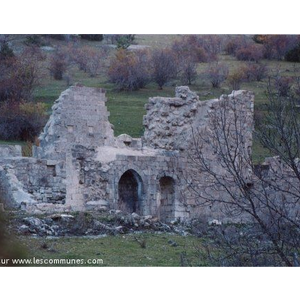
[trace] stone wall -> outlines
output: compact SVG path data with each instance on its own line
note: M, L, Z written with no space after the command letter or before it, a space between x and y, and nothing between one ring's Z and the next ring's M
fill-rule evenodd
M108 120L109 114L105 106L106 98L103 90L78 86L74 86L63 92L53 107L53 112L43 132L39 137L40 145L34 149L34 158L7 157L0 159L0 190L6 203L19 207L27 203L27 208L40 211L59 210L70 210L77 211L111 209L123 209L145 215L152 215L167 221L177 218L189 218L203 215L219 219L223 212L218 206L200 207L197 203L198 195L194 191L204 195L208 190L218 197L223 193L194 163L193 158L198 149L202 150L205 158L213 170L222 174L224 170L213 150L213 141L205 140L195 144L195 133L208 134L212 132L217 116L221 116L224 106L229 125L234 123L233 112L237 112L241 120L241 129L244 141L240 144L241 154L252 147L253 114L253 94L246 91L236 91L229 95L207 101L199 101L198 96L186 87L177 87L175 98L164 98L160 97L150 98L146 107L147 113L144 118L145 134L141 139L134 139L125 134L114 137L112 126Z
M237 165L237 169L244 173L244 177L250 184L252 179L252 175L249 165L249 159L251 154L252 144L252 134L254 127L253 117L254 111L254 93L246 91L234 91L229 95L223 95L218 99L204 101L197 111L191 130L193 139L187 140L188 148L181 154L187 157L187 172L185 173L187 186L185 187L182 200L190 207L191 217L196 217L200 215L215 218L221 220L227 219L226 214L226 206L214 201L205 202L207 200L222 199L225 201L229 197L228 190L238 198L240 196L233 177L225 163L222 153L229 159L229 154L233 157ZM227 184L228 191L222 185L222 181ZM230 220L234 220L233 215ZM235 220L239 220L238 216Z
M203 104L195 93L191 92L188 87L176 87L176 94L175 98L156 97L150 98L148 104L144 105L148 113L144 117L143 124L145 127L145 132L143 138L144 144L150 147L170 150L181 149L185 149L187 145L186 139L189 134L196 115L199 109Z
M62 93L55 102L52 108L52 114L43 131L39 138L40 145L34 149L34 156L40 158L66 160L66 153L70 151L71 147L76 144L90 146L94 146L109 145L114 143L114 136L112 126L108 120L109 113L105 105L106 99L103 89L89 88L78 86L73 86Z
M193 134L197 134L199 130L205 130L210 128L213 121L215 112L221 111L220 108L225 103L228 107L229 113L227 117L229 122L233 122L233 116L229 114L235 109L246 117L243 130L246 135L247 146L252 147L252 141L253 120L254 106L254 93L246 91L234 91L229 95L223 95L218 99L214 99L206 101L199 101L199 97L187 87L177 87L175 98L160 97L150 98L148 103L145 107L147 112L143 122L145 129L143 140L144 145L158 149L175 150L189 150L194 140Z
M300 191L299 180L300 162L299 158L295 160L294 170L278 156L274 157L269 157L260 165L256 167L253 177L252 186L253 193L259 194L263 194L263 201L271 203L279 210L284 211L285 215L293 219L299 220L299 215L300 203L299 199Z
M15 157L22 156L22 147L19 145L0 145L0 160L5 157Z
M64 204L66 195L66 176L64 162L60 161L44 160L38 159L21 157L23 158L7 158L2 160L0 172L0 189L2 192L2 199L7 206L18 207L31 204L47 203L58 204Z
M68 180L70 184L67 189L67 205L71 205L75 203L77 208L92 210L95 209L120 209L121 202L124 195L119 195L122 190L120 187L122 176L126 173L130 172L128 179L135 182L138 199L138 207L137 212L143 215L158 215L160 203L160 179L167 176L174 180L174 208L171 213L173 218L185 216L185 210L182 206L179 200L180 194L181 179L178 175L182 165L178 160L176 153L168 153L148 151L133 151L129 149L130 153L122 154L117 154L108 160L106 156L100 153L109 150L102 147L96 149L92 148L86 148L82 146L73 147L72 156L68 161L68 165L72 167L72 172L68 172L68 175L72 174L72 180Z

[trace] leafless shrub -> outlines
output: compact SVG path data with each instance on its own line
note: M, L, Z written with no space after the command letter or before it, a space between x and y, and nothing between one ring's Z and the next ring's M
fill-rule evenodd
M0 104L0 139L5 140L16 140L29 141L33 142L36 136L40 133L46 122L47 117L45 113L46 111L45 105L42 103L37 103L37 104L29 102L30 103L12 101L8 101Z
M291 77L286 77L279 75L275 77L275 85L277 90L279 94L279 96L288 96L288 95L291 90L293 82L293 78Z
M175 56L173 51L169 49L157 49L155 50L154 50L151 57L152 77L152 78L156 84L157 83L160 89L162 89L164 85L172 79L176 78L178 73L178 68L176 56Z
M107 58L109 53L108 48L104 48L98 49L92 47L86 46L82 47L73 49L72 54L72 60L78 65L80 69L87 73L92 77L94 77L100 74L101 70L103 70L105 66L105 62Z
M197 76L197 65L194 60L190 57L184 58L186 57L182 57L179 62L179 67L180 71L179 71L182 84L185 84L190 85L196 80Z
M56 81L57 80L62 80L63 78L63 76L67 69L69 61L68 54L63 50L65 49L61 48L59 50L58 48L52 56L51 55L49 67L50 73Z
M253 61L257 62L261 59L263 58L263 54L261 46L259 45L254 44L243 48L239 48L236 52L236 54L235 54L238 60L247 61Z
M244 48L248 46L249 45L249 41L245 38L247 37L240 35L236 35L238 36L232 36L228 37L226 42L224 48L225 53L231 55L235 55L237 51L241 48Z
M288 52L290 50L296 46L299 42L299 36L295 35L258 35L257 38L262 45L263 47L263 53L265 58L269 59L273 59L282 60Z
M265 77L266 79L267 75L268 69L266 64L260 63L249 62L244 66L242 68L242 72L244 73L246 81L262 81Z
M29 48L25 48L19 55L5 59L0 61L0 101L12 100L17 101L25 100L26 101L31 99L34 90L40 82L41 78L41 67L40 62L45 59L38 48L31 47Z
M199 45L198 37L196 35L192 35L190 36L185 36L181 38L181 39L174 42L171 48L171 49L179 60L188 58L193 61L196 62L207 62L210 60L210 56L205 50L202 46Z
M228 67L224 64L217 62L215 63L211 63L206 70L204 75L206 76L211 83L212 85L212 87L216 88L220 87L221 83L225 81L227 78L229 71Z

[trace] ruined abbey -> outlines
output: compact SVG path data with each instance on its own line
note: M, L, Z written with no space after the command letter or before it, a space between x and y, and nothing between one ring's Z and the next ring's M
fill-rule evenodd
M22 157L20 146L0 146L0 192L5 208L20 208L34 213L105 210L116 209L131 213L135 212L141 215L153 215L164 221L169 221L177 218L186 219L202 214L218 218L221 212L217 207L198 209L192 191L196 189L201 193L207 181L191 160L195 146L195 132L210 131L213 121L212 116L223 103L238 103L237 109L243 116L242 130L244 138L243 147L250 150L252 146L253 114L254 96L252 92L244 91L234 91L229 95L223 95L219 98L200 102L198 96L187 87L177 87L174 98L153 97L146 104L146 113L143 122L145 128L144 135L140 138L133 138L126 134L115 137L113 127L108 120L109 114L105 104L107 100L104 90L76 85L63 92L53 105L51 115L33 150L33 157ZM203 141L200 146L205 157L212 162L211 167L222 173L222 168L215 157L209 142Z

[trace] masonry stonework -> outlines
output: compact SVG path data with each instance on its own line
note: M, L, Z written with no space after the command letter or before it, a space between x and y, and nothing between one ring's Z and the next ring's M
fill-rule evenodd
M185 219L205 215L211 218L221 218L221 210L215 207L202 209L197 208L196 202L190 188L196 186L199 191L204 188L207 178L201 175L190 159L195 147L194 140L194 132L211 130L212 115L225 103L238 103L238 109L246 115L243 129L245 140L242 147L251 148L252 142L254 93L243 91L235 91L230 95L225 95L218 99L200 101L197 95L186 87L177 87L174 98L153 97L149 99L144 118L145 134L140 138L133 138L126 134L114 137L113 128L108 119L109 114L105 106L106 98L104 90L79 86L73 86L61 94L54 104L52 114L39 139L39 144L34 150L33 158L20 157L22 153L0 149L0 190L6 207L20 207L29 211L39 212L56 211L83 211L116 209L143 215L153 215L164 221L170 221L178 218ZM208 144L203 143L201 146L205 151L208 160L212 161L212 167L223 172Z

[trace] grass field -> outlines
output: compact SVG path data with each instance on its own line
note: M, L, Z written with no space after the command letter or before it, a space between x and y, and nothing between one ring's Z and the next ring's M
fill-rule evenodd
M199 251L201 251L201 241L198 237L190 236L186 237L168 234L147 234L134 234L88 238L86 237L73 237L47 238L19 237L19 242L27 251L27 258L50 259L82 259L86 261L88 259L102 259L104 264L97 264L94 266L181 266L182 257L184 257L185 263L194 266L206 266L207 262L199 260ZM146 247L142 248L139 243L135 240L136 236L140 241L144 239Z
M107 82L107 78L104 73L96 77L91 77L74 66L67 70L73 84L77 82L87 86L106 88L108 100L107 105L110 112L110 122L115 126L115 135L126 133L134 137L140 137L143 133L142 119L145 112L144 106L147 102L149 97L158 96L173 96L175 87L181 82L173 82L162 90L152 83L145 88L138 91L128 92L119 92L115 90L113 85ZM68 87L64 80L58 81L51 78L45 65L44 75L40 87L35 90L34 97L35 101L41 101L47 104L49 112L54 100L57 99L61 92ZM205 100L218 97L222 94L227 94L232 92L228 82L224 82L220 88L216 89L212 88L209 82L199 75L196 81L190 88L198 93L200 100ZM169 45L175 40L180 38L180 35L136 35L136 44L154 47L164 47ZM261 82L249 82L241 84L241 89L252 90L255 94L255 109L260 111L265 110L264 105L266 98L265 92L267 83L266 80ZM277 67L281 70L283 75L290 75L290 71L294 69L294 63L271 61L264 61L268 66L270 72ZM237 61L233 56L227 55L220 55L219 60L228 65L230 72L243 65L243 62ZM255 141L253 149L254 161L257 162L262 160L267 153L265 149ZM197 68L198 74L203 74L207 67L208 63L200 63ZM91 45L96 48L105 42L94 42L82 41L79 43ZM54 45L64 43L60 41L53 41Z

